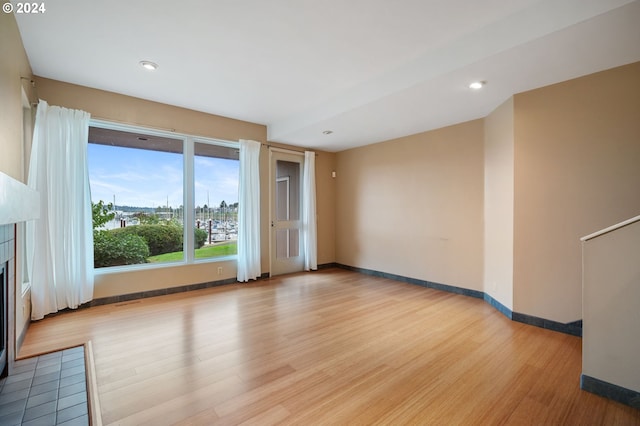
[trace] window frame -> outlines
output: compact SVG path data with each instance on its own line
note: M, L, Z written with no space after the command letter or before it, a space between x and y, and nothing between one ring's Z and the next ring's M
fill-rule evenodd
M89 123L89 127L94 127L117 131L140 133L151 136L166 137L183 141L183 207L183 251L184 255L182 260L178 261L149 264L124 265L93 268L95 275L137 271L179 266L221 262L237 260L237 254L203 259L195 259L195 241L193 229L185 225L191 223L195 224L195 178L194 171L195 143L201 143L221 146L239 150L239 142L182 133L171 130L162 130L144 126L120 123L92 118Z
M21 222L16 225L16 281L19 285L22 298L31 289L31 279L29 267L27 260L28 256L26 238L26 222ZM31 149L35 120L34 108L29 100L24 87L21 88L23 129L22 136L23 141L21 154L22 158L23 175L26 181L28 174Z

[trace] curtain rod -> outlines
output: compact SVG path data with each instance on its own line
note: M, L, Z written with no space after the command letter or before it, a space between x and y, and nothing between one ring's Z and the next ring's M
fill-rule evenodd
M118 120L105 118L98 116L91 115L91 119L100 122L107 124L111 124L128 126L135 126L151 130L151 131L156 130L168 132L173 133L179 133L173 128L167 128L157 127L146 124L137 123L129 122Z
M303 154L307 151L312 151L310 150L302 150L304 151L286 148L283 148L269 144L262 143L262 146L269 148L267 149L288 153L286 152L298 154ZM314 152L315 155L318 156L318 152Z

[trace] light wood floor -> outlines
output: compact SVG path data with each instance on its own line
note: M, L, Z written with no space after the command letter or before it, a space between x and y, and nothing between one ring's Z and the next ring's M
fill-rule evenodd
M265 280L81 310L32 323L19 356L24 357L92 341L104 424L124 425L207 424L439 424L640 424L640 411L579 390L582 339L510 321L480 299L456 295L336 269Z

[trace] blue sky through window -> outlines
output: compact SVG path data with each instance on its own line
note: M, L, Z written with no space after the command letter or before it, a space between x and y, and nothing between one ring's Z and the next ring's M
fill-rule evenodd
M88 159L92 201L113 202L115 194L115 204L140 207L164 207L168 198L169 207L176 208L183 204L183 154L104 145L89 143L88 148ZM196 156L194 160L195 194L195 206L202 206L207 203L207 195L211 206L219 206L223 199L228 205L238 201L238 184L239 162L235 160Z

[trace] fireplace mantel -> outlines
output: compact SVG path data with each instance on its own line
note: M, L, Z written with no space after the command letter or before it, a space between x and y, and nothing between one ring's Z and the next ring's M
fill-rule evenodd
M38 192L4 173L0 172L0 225L17 223L39 218L40 201Z

